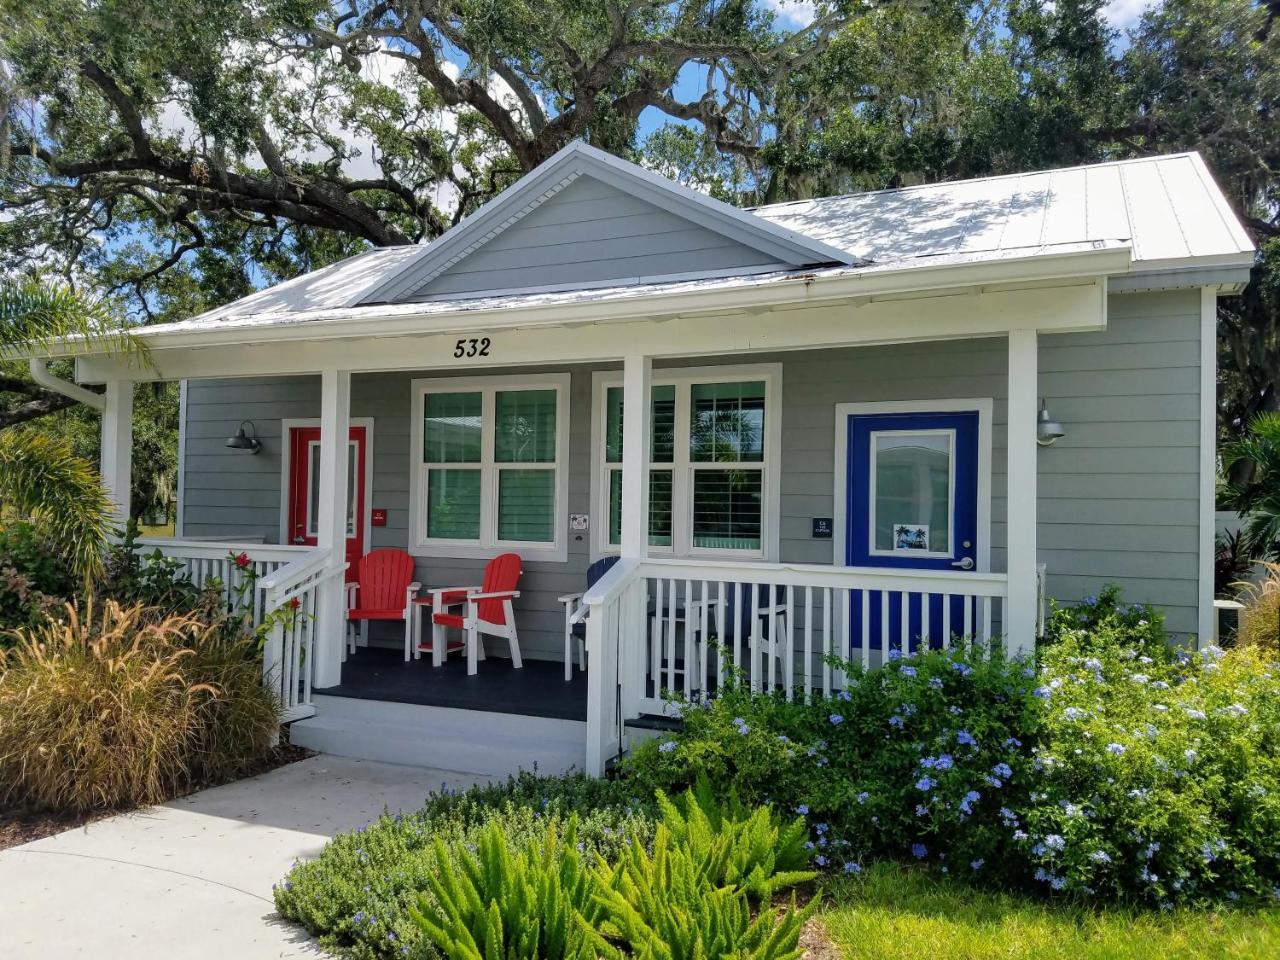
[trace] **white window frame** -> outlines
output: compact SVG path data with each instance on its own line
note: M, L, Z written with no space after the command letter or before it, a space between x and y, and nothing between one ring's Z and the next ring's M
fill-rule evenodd
M869 467L867 511L868 515L868 556L893 557L907 556L918 559L948 559L954 555L956 478L956 430L951 428L927 429L916 429L871 431L869 435ZM881 437L940 437L946 437L948 462L948 551L911 551L905 554L901 551L877 548L875 542L877 518L877 475L878 457L877 440Z
M412 385L408 553L422 557L489 559L504 552L516 552L526 559L565 562L568 554L568 463L570 428L570 373L552 374L414 379ZM426 537L426 482L428 468L449 469L452 464L423 464L423 425L426 395L430 393L481 393L482 402L481 460L474 464L456 464L460 469L477 469L481 477L480 537L477 541ZM554 463L523 464L495 462L494 455L496 392L550 389L556 391L556 458ZM498 498L498 470L523 468L555 470L554 537L551 542L504 541L497 538Z
M290 478L292 447L290 433L293 428L319 428L322 422L317 418L285 418L281 421L281 502L279 528L279 543L292 544L292 533L289 529L289 499L291 495ZM362 520L364 549L366 553L374 548L371 543L372 525L374 438L375 418L363 417L349 417L349 427L363 427L365 431L365 468L364 472L365 510Z
M655 368L651 375L651 387L675 386L674 460L670 463L649 462L649 470L672 470L672 543L671 547L646 546L648 556L778 561L780 548L780 515L783 364L777 363ZM695 469L726 469L724 464L691 460L690 453L691 388L694 384L763 381L765 385L765 422L763 458L759 464L751 463L742 468L763 471L760 551L694 547L692 543L693 515L693 476ZM591 548L593 560L619 553L619 545L608 543L609 471L619 465L605 462L607 411L607 391L624 384L620 370L594 371L592 388L593 406L591 441L591 505L598 522L592 523Z

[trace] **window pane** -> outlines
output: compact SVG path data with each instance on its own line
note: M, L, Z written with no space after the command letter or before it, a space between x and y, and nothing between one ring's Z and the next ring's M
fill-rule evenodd
M424 463L473 463L481 461L482 393L426 393L424 408Z
M608 527L608 543L612 545L621 544L621 532L622 510L621 504L622 492L622 470L615 469L609 471Z
M528 391L500 391L495 394L495 413L496 423L494 460L501 463L553 463L556 458L556 390L532 390Z
M694 471L693 490L693 545L699 548L757 550L761 549L761 512L763 472L759 470L714 470L700 469Z
M555 494L555 470L531 470L507 469L499 471L498 486L499 496L498 539L504 541L552 542L554 538Z
M308 466L309 492L307 522L308 536L314 537L318 535L318 520L320 473L320 442L308 442Z
M350 442L348 448L347 514L346 519L346 537L355 537L355 518L358 487L357 469L358 455L356 442Z
M949 552L951 436L947 434L888 434L875 434L873 450L875 477L874 527L875 533L875 549L900 552Z
M466 540L479 540L480 523L481 473L475 469L429 469L428 474L427 507L427 537L432 538Z
M651 470L649 476L649 545L667 547L672 546L672 470Z
M659 385L652 387L651 429L651 462L670 463L674 461L675 385ZM623 401L623 389L619 387L607 388L606 395L605 458L607 463L618 463L622 461Z
M623 387L609 387L606 392L605 460L609 463L617 463L622 461L622 444L623 432L622 413Z
M760 382L693 384L691 390L691 429L690 444L691 458L698 462L763 462L765 383Z

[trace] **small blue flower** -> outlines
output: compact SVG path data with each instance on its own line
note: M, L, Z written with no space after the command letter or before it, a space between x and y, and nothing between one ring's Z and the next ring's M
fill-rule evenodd
M934 677L929 679L929 686L933 689L943 689L944 684L941 678L937 677Z
M912 855L917 859L924 859L928 854L927 847L922 843L914 843L911 848Z
M658 746L658 751L664 754L672 752L677 749L677 743L673 740L666 740Z
M814 863L820 868L824 868L828 865L828 860L825 856L820 854L814 858Z
M962 729L956 735L957 742L962 745L977 746L977 741L969 731Z
M796 807L796 813L802 816L807 816L810 811L808 805L804 804L801 804Z
M937 781L930 777L926 776L919 779L915 785L918 790L927 792L935 788Z
M1051 834L1045 837L1045 845L1049 850L1060 851L1065 848L1065 841L1062 836L1055 834Z
M852 700L852 696L850 692L846 690L842 690L837 693L837 698L845 702L849 702Z
M1011 777L1013 772L1010 766L1004 762L999 762L992 769L992 771L995 775L1006 779Z
M1013 737L1008 737L1004 742L1004 746L1006 749L1011 748L1020 748L1022 745L1021 741Z
M1107 744L1106 751L1111 754L1119 756L1125 754L1125 746L1115 742Z
M861 872L861 865L853 861L844 862L843 871L847 874L856 875Z
M1050 687L1042 685L1038 687L1033 691L1033 695L1041 699L1048 699L1051 695L1052 691Z
M829 717L829 722L833 725L839 725L844 721L844 717L838 714L833 713Z
M895 714L889 718L889 725L897 729L902 729L905 723L904 718Z
M858 793L856 798L857 802L861 805L866 803L866 802L869 797L869 793L865 791Z
M1089 859L1095 863L1106 864L1111 862L1111 857L1104 850L1094 850L1089 855Z
M914 677L917 675L917 671L915 667L905 665L901 667L901 675L908 677Z
M902 659L902 652L896 647L889 650L888 655L888 660L892 662Z
M972 870L977 871L981 870L985 863L983 859L979 858L970 862L970 866Z

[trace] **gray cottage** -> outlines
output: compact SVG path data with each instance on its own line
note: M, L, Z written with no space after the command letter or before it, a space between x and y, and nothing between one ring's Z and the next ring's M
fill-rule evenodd
M334 752L484 773L509 762L599 770L670 711L670 695L703 696L735 670L744 682L802 697L832 692L843 680L828 654L874 666L893 652L974 642L1031 650L1048 596L1071 601L1110 583L1165 610L1171 629L1189 637L1212 633L1216 297L1241 290L1253 261L1252 244L1196 153L737 209L575 142L430 245L371 251L185 321L141 330L156 364L146 371L107 356L78 354L78 380L105 384L102 468L122 513L127 511L132 386L141 379L182 381L178 538L148 545L182 561L197 580L252 581L254 613L269 635L265 667L299 742Z

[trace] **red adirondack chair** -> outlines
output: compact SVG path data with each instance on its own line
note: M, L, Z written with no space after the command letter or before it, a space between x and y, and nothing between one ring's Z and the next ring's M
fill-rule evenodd
M429 590L432 615L432 639L430 647L434 666L441 666L447 655L445 631L452 627L464 631L469 676L477 673L477 661L484 658L482 634L505 638L509 643L513 668L520 669L522 665L512 603L520 594L516 588L522 571L521 559L517 554L509 553L493 558L485 567L482 586L441 588ZM455 606L464 608L460 613L450 612ZM420 643L419 650L429 649Z
M366 554L358 561L356 580L347 584L347 652L354 652L356 645L356 625L359 625L360 645L367 643L369 621L403 621L405 625L405 660L410 660L413 616L413 603L422 585L413 580L414 560L406 551L395 549L379 549Z

